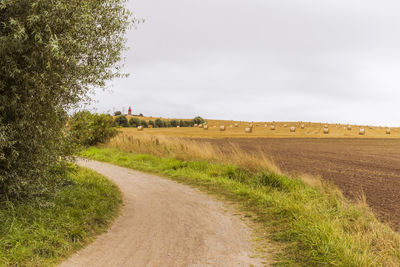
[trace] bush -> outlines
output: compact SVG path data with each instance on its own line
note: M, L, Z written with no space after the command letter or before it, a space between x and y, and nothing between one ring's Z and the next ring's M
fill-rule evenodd
M115 118L115 123L117 126L128 127L128 122L127 118L123 115L120 115Z
M143 128L148 128L148 124L145 120L141 120L140 123L141 126L143 126Z
M155 122L151 120L150 119L148 123L150 127L150 125L154 127L155 127Z
M162 128L163 126L163 121L162 120L158 118L158 119L155 120L155 126L158 128Z
M116 111L115 113L114 111L114 116L118 116L122 115L121 111Z
M140 124L140 120L137 118L131 118L129 121L129 125L133 127L138 127Z
M76 144L87 147L95 145L99 143L105 143L117 134L116 130L113 126L113 120L112 116L104 114L93 114L88 111L82 111L74 114L74 115L69 121L69 132L72 139Z
M201 124L205 123L205 120L199 116L195 117L192 121L194 126L195 123L196 124Z
M171 120L170 123L171 127L175 127L179 126L179 122L176 120Z

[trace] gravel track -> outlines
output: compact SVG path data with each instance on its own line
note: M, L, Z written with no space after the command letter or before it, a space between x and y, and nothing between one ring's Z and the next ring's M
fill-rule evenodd
M253 246L251 230L240 216L234 215L232 210L210 196L190 187L160 177L131 170L104 163L85 160L78 160L78 165L92 169L107 177L119 186L124 196L124 205L120 216L114 223L108 232L100 236L90 245L77 253L60 265L63 266L189 266L263 266L262 261L252 256Z

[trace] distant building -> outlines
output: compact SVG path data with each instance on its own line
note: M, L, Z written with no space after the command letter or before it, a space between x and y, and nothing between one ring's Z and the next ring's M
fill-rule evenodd
M130 106L128 110L128 115L132 115L132 110Z

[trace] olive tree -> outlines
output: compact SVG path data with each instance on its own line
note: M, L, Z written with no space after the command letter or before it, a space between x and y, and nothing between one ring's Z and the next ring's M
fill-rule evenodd
M121 77L121 53L125 47L125 33L131 23L130 14L126 7L126 0L37 0L33 1L21 0L0 0L0 197L22 197L34 194L40 194L48 190L48 184L54 181L63 161L71 152L66 145L68 143L66 130L67 112L81 101L88 100L88 92L94 88L103 87L106 81L116 77Z

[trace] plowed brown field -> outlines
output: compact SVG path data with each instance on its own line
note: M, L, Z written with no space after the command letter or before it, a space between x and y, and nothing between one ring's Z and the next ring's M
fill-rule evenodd
M400 229L400 139L345 139L341 138L335 139L301 138L230 138L228 139L195 139L204 142L209 142L222 148L228 142L236 144L246 151L256 151L260 149L267 155L272 158L282 171L289 173L301 174L306 173L320 176L324 179L334 182L343 192L345 196L351 199L356 199L360 197L361 193L365 194L367 202L381 220L390 222L395 228Z

